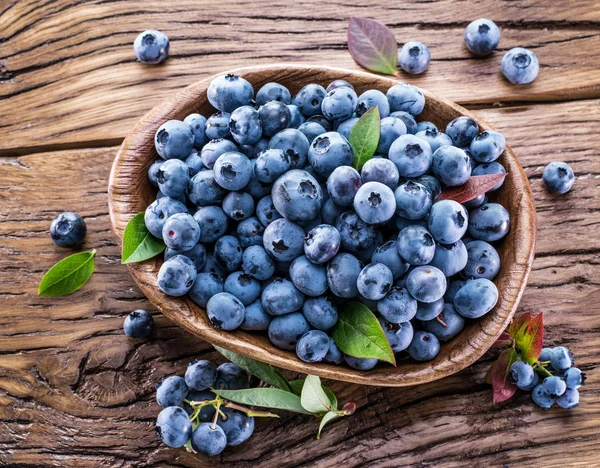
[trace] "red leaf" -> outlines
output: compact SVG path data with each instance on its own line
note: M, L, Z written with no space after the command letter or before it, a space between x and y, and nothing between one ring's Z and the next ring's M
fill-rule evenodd
M393 75L397 72L397 44L393 33L384 25L377 21L369 19L351 17L348 29L348 46L350 53L355 61L362 67L374 72Z
M459 203L465 203L483 194L484 194L504 179L506 175L505 173L501 173L497 174L488 174L476 176L471 176L465 184L447 189L442 192L436 200L453 200Z
M527 312L513 318L508 328L508 334L514 338L522 327L527 324L531 321L532 317L531 313Z
M497 348L498 347L504 347L510 344L513 340L511 336L505 331L500 336L492 346Z
M498 403L510 399L515 393L518 387L509 381L509 371L512 364L519 359L516 352L512 347L502 352L497 361L492 364L491 373L491 379L493 390L493 402Z
M538 358L541 352L543 345L543 313L540 313L529 322L523 330L523 333L520 332L515 339L515 342L524 360L531 364L533 364Z

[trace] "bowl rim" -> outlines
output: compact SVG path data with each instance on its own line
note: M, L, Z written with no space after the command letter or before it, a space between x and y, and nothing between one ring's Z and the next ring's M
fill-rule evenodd
M411 372L398 372L399 368L382 365L371 371L360 371L347 367L322 363L310 364L299 360L292 351L279 350L270 344L265 347L248 338L256 336L242 331L229 332L203 325L198 318L205 311L186 297L166 297L156 286L155 276L162 261L159 256L141 263L126 264L134 280L143 293L161 312L178 325L212 344L281 368L335 380L367 385L402 387L425 383L440 379L465 369L485 354L511 321L527 283L535 254L536 220L533 195L526 174L508 144L502 158L510 179L518 186L513 197L517 197L518 223L511 218L511 237L516 241L512 246L516 260L506 273L507 283L499 293L499 300L492 312L473 323L473 340L454 345L446 359L420 363L411 362ZM211 80L228 72L243 77L262 73L270 74L268 81L277 81L277 76L296 74L302 77L334 73L338 79L376 81L380 87L401 84L403 80L370 73L325 66L287 63L271 65L260 65L238 68L204 78L172 94L144 115L124 139L114 159L109 179L108 200L111 225L120 246L126 222L138 213L130 191L140 188L132 184L135 172L148 167L148 161L140 163L140 153L151 151L150 163L155 160L153 137L159 125L181 111L193 99L205 98L206 90ZM493 130L490 126L478 116L455 103L418 88L428 101L438 102L453 112L476 119L481 130Z

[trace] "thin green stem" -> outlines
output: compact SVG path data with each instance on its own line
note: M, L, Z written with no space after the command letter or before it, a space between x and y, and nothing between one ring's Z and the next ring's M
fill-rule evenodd
M534 368L547 376L552 376L553 374L549 371L538 361L537 360L534 364Z

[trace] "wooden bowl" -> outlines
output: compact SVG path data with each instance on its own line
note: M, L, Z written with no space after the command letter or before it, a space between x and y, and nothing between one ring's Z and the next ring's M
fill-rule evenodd
M205 311L186 297L178 298L166 296L156 286L157 273L162 262L161 256L142 263L128 265L133 278L149 300L171 320L208 342L281 368L331 379L368 385L389 386L407 386L433 381L460 371L473 363L487 351L511 320L524 290L533 260L536 229L535 207L527 177L512 150L508 146L500 160L508 172L505 182L494 198L505 206L511 216L511 230L498 248L503 264L495 282L499 291L498 305L482 319L470 321L456 338L442 346L440 354L431 362L419 363L407 359L399 360L397 368L381 362L373 371L365 372L324 363L308 364L298 359L294 352L281 350L273 346L265 335L248 333L243 331L228 332L215 329L208 320ZM137 213L142 212L155 199L156 191L147 180L147 169L157 157L154 147L153 137L161 124L170 119L182 119L190 113L197 112L206 116L215 112L207 100L206 92L212 76L191 85L170 97L147 113L136 125L123 142L114 161L109 182L109 208L113 230L120 241L127 222ZM324 67L293 65L243 67L232 72L248 80L257 90L267 82L278 82L288 87L293 95L308 83L319 83L325 86L334 79L345 79L353 84L358 94L368 89L378 89L385 93L388 88L400 82L396 79L367 73ZM418 119L432 121L443 130L454 117L465 115L475 118L483 130L491 128L469 111L455 104L423 91L426 98L426 107Z

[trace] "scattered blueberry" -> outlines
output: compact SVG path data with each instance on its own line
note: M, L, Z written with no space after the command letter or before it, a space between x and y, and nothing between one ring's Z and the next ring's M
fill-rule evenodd
M153 326L153 319L150 313L145 310L139 309L141 310L135 310L126 316L123 327L126 335L133 338L145 338L151 334Z
M135 55L140 62L151 64L157 64L162 62L167 59L169 52L169 40L165 34L156 30L146 30L138 35L135 40L133 46Z
M63 212L53 220L50 227L50 235L53 242L60 247L70 248L79 246L83 242L87 229L86 224L82 217L76 213L70 212ZM168 202L162 202L161 206Z
M398 53L398 63L400 68L406 72L412 74L421 74L428 68L431 58L430 52L427 46L421 42L413 41L405 43Z

